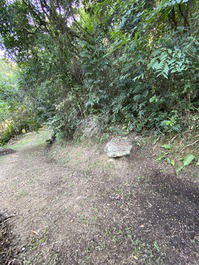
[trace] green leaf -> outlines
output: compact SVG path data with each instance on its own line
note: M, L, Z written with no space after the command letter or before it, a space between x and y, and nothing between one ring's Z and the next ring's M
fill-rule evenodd
M176 169L176 174L177 174L185 167L183 165L181 166L180 167Z
M169 153L164 152L160 154L159 155L156 159L157 161L161 161L161 160L165 159L168 154Z
M170 162L173 167L175 165L175 161L173 160L170 161Z
M173 166L175 165L175 161L169 158L166 159L168 163L169 164Z
M169 150L173 147L169 144L163 144L161 147L167 150Z
M177 174L185 167L191 164L196 158L194 155L190 154L189 154L185 156L183 160L183 165L180 166L176 171Z
M188 155L184 157L183 162L184 167L190 165L192 161L193 161L197 158L193 155L191 154L188 154Z

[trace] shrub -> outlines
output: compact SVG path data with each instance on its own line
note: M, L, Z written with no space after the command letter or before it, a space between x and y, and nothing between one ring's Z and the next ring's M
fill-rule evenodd
M21 109L11 114L10 119L5 121L1 123L0 128L0 145L2 145L9 141L11 138L22 133L22 132L26 132L36 130L38 129L40 125L39 124L33 116L32 113L31 113L24 109Z

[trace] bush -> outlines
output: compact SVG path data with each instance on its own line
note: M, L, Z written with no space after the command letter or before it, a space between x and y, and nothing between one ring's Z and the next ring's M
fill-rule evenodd
M90 115L101 117L106 117L106 128L119 123L123 124L128 131L133 130L139 131L151 129L167 133L178 132L190 126L190 116L197 115L199 103L198 80L199 61L197 60L199 51L199 31L198 0L161 1L129 0L121 1L107 0L105 1L82 1L81 5L72 5L73 1L69 1L73 7L68 9L68 13L58 11L66 8L62 1L57 2L60 8L55 8L52 1L45 1L40 8L32 0L27 7L23 1L12 1L2 6L3 15L1 33L10 55L16 54L16 59L20 62L21 72L19 85L21 94L29 105L28 107L35 113L41 122L47 122L55 132L61 134L67 138L72 138L80 120ZM42 13L32 11L44 9L48 12L49 19L47 22ZM18 16L26 18L21 31L21 20ZM12 37L13 33L20 42L15 42ZM24 37L32 31L31 38ZM7 99L10 93L5 93ZM71 17L78 18L71 21ZM11 26L5 29L5 25ZM24 123L22 127L27 127Z
M11 114L10 119L5 121L0 124L0 145L2 145L9 141L11 138L24 132L26 132L36 130L38 129L40 125L39 124L33 116L32 113L31 113L24 109L21 109Z

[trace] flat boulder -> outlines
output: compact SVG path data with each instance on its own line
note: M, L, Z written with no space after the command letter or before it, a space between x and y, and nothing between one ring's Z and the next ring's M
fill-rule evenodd
M113 138L112 140L107 143L104 149L104 150L110 158L115 158L119 157L126 156L130 155L133 145L131 143L127 138Z

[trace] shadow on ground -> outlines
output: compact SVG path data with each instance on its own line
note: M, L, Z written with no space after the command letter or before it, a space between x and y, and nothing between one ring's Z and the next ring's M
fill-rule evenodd
M155 172L149 176L142 177L131 183L127 183L123 185L104 187L104 193L101 197L98 202L99 211L97 225L99 229L92 239L84 240L82 236L74 238L69 245L63 244L59 260L59 264L87 264L121 264L125 265L134 264L156 264L177 265L175 264L188 265L197 265L199 256L199 187L189 181L179 179L175 176L162 174L161 172Z

